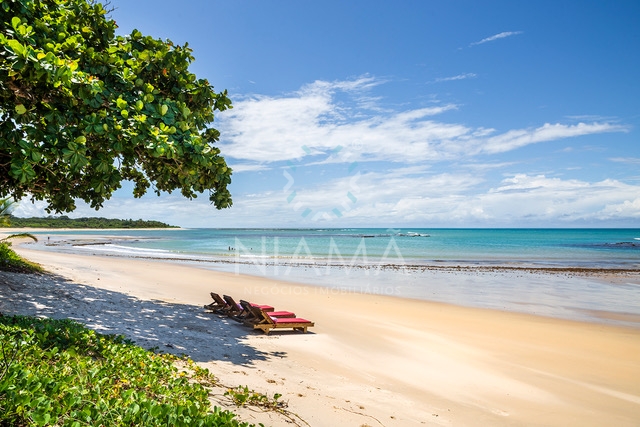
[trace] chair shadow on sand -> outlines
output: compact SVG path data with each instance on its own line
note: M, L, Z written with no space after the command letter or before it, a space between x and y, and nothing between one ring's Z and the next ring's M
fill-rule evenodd
M171 303L155 300L142 300L126 294L74 283L54 274L36 275L0 273L0 313L7 315L16 314L59 319L68 318L79 322L100 333L123 335L143 348L180 355L185 354L196 362L227 361L243 366L250 366L257 361L286 357L284 352L269 353L260 351L245 343L243 338L256 333L228 318L221 318L204 312L202 306Z

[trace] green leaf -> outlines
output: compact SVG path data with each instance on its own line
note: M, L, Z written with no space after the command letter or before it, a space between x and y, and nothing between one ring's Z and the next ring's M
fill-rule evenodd
M23 104L19 104L15 106L15 110L17 114L22 115L26 113L27 111L27 110Z
M6 42L7 44L15 54L22 56L24 56L26 49L26 47L22 45L19 41L14 39L11 39Z

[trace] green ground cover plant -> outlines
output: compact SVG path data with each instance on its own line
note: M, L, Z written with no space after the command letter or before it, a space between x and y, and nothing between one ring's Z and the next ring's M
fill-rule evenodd
M270 398L266 395L255 391L248 388L248 386L239 386L235 388L229 388L224 395L230 397L234 403L238 406L250 405L270 410L274 410L276 411L286 407L287 404L278 400L282 395L278 393L274 394L274 398Z
M17 254L10 247L10 242L0 241L0 271L6 271L20 273L43 273L44 271L40 266L24 259Z
M0 316L0 426L43 426L47 425L66 426L185 426L249 427L248 423L240 423L233 413L219 408L211 408L208 389L204 386L216 380L206 369L198 368L192 363L183 363L186 369L177 369L176 364L180 359L173 355L156 353L142 349L121 336L101 335L71 320L40 319L22 316Z

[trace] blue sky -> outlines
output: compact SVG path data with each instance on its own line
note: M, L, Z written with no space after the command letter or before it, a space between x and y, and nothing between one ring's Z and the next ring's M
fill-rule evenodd
M175 194L134 199L127 184L98 212L81 205L72 215L156 219L187 227L529 227L640 226L640 1L461 1L457 0L387 1L311 1L112 0L113 14L123 35L136 28L148 35L192 46L196 60L191 71L211 82L217 90L227 89L235 108L219 114L213 126L223 132L219 146L234 172L231 188L235 205L230 209L217 212L204 195L191 202ZM37 214L42 205L24 202L15 213L21 216Z

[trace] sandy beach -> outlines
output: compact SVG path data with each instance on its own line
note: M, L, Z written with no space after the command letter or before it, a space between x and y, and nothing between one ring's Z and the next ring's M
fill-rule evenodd
M636 426L640 425L640 328L611 326L384 296L332 291L324 288L208 270L192 266L165 262L65 254L33 250L26 245L15 248L21 255L44 266L53 276L20 275L0 273L0 312L75 319L101 332L124 334L143 347L156 347L165 352L184 353L203 366L208 367L225 385L244 385L268 395L281 393L290 410L311 426L402 426L443 425ZM210 291L291 311L317 324L306 334L289 331L255 332L230 319L206 312L202 306L211 302ZM234 409L244 420L267 425L292 425L286 418L274 413ZM496 272L505 280L527 280L521 273ZM221 395L216 404L226 404Z

